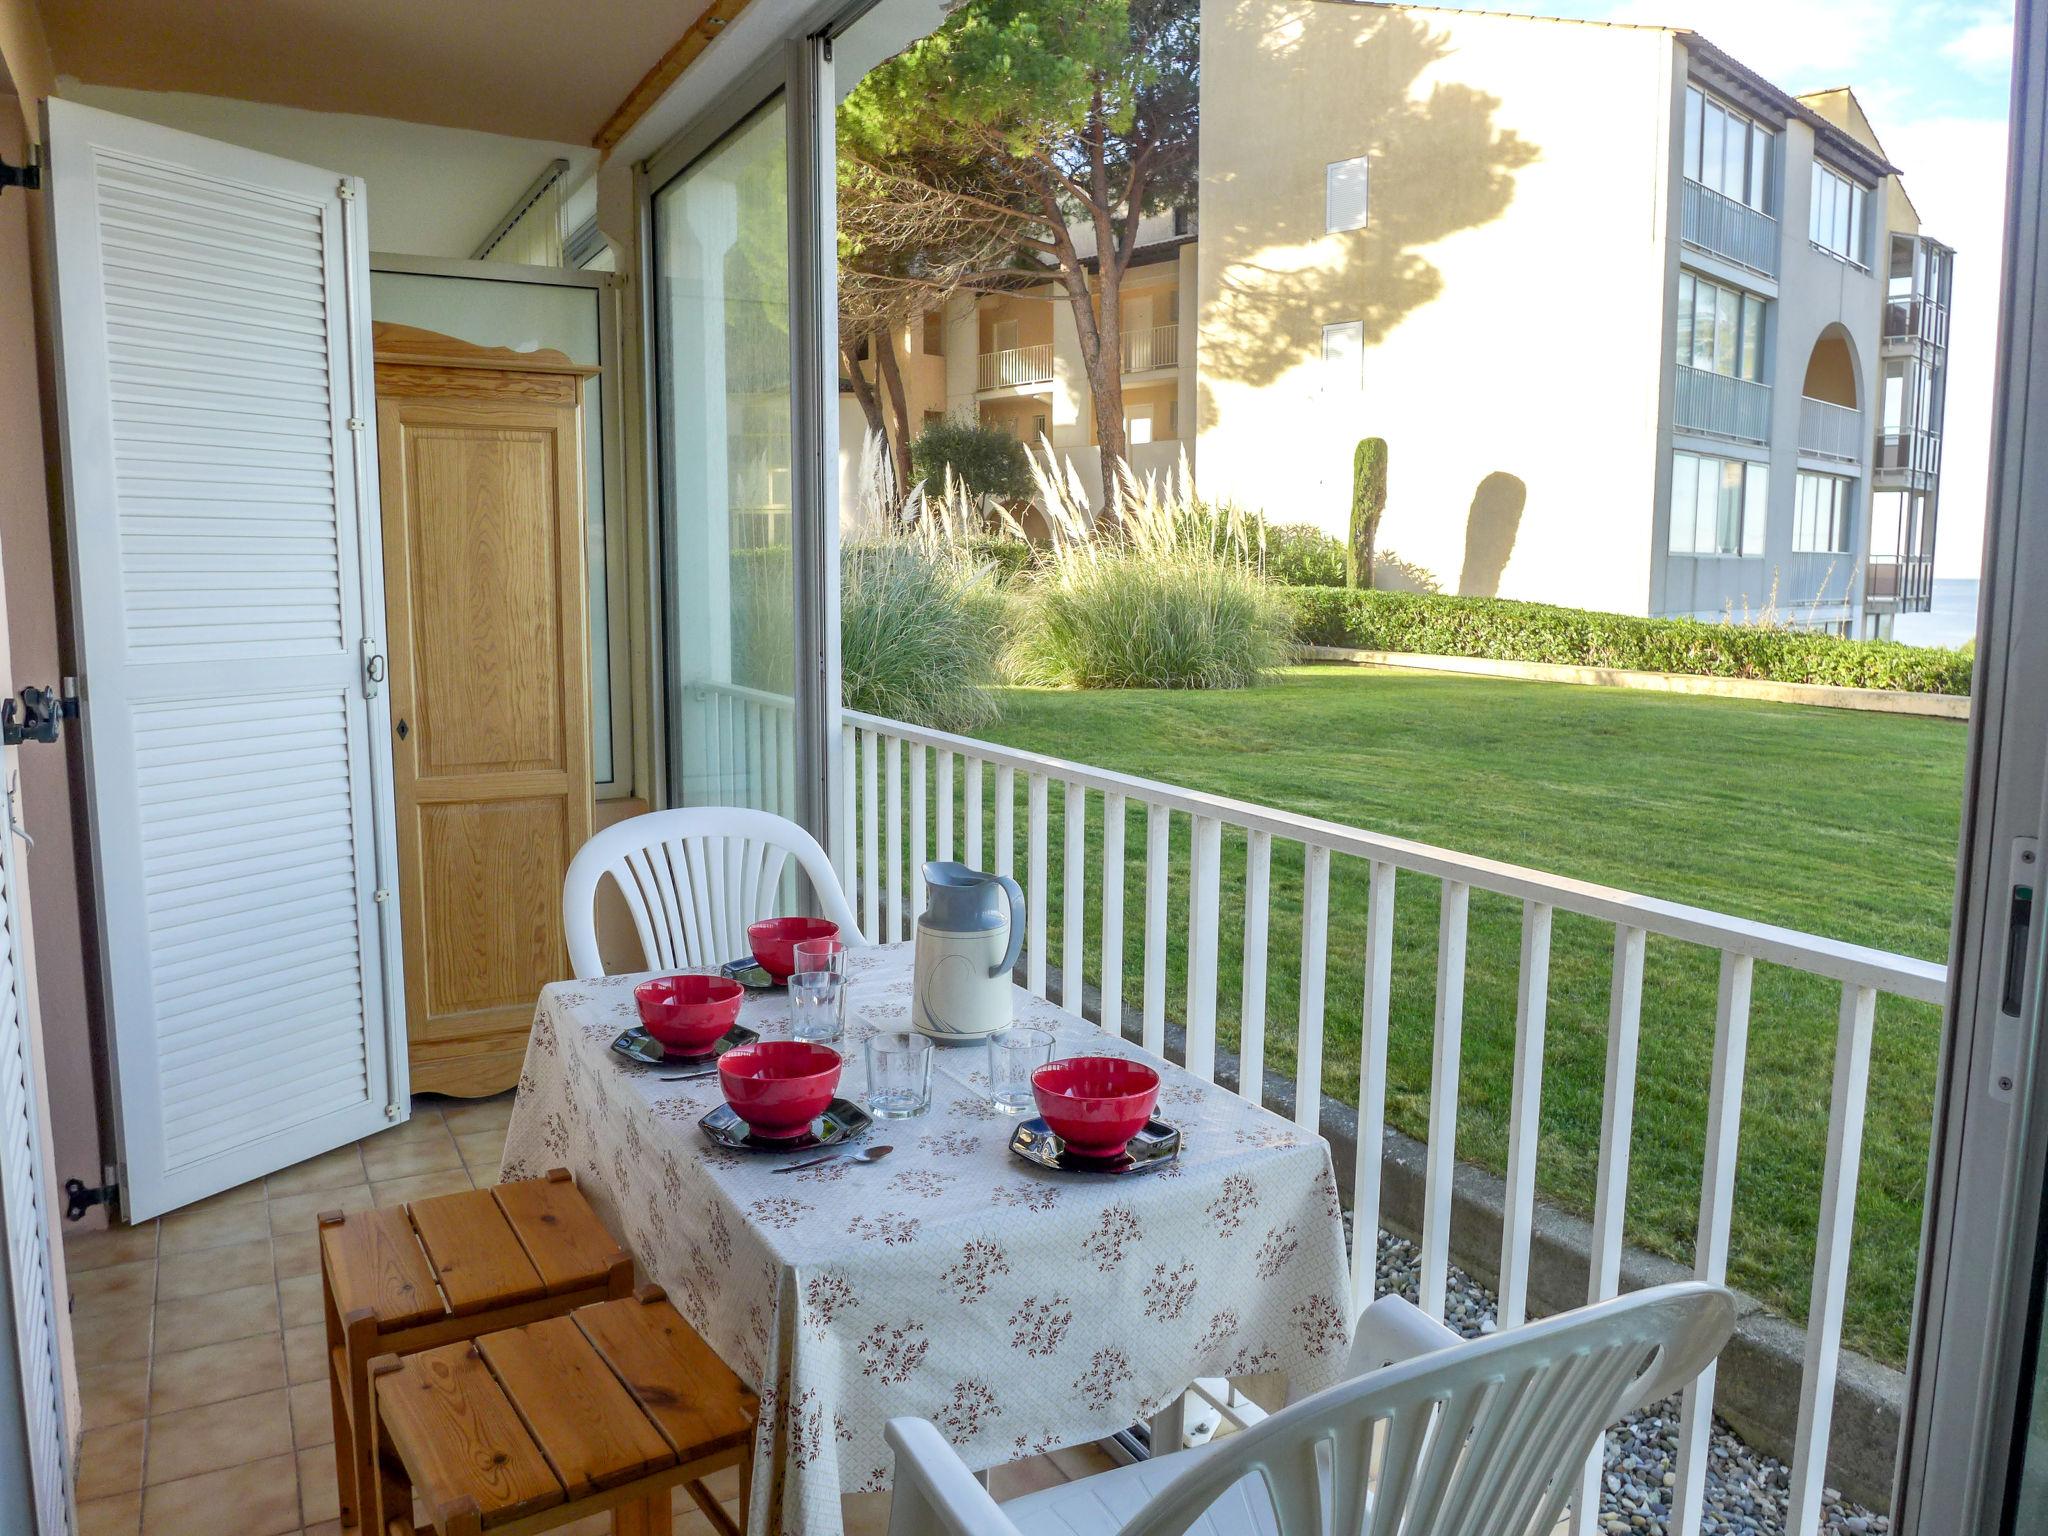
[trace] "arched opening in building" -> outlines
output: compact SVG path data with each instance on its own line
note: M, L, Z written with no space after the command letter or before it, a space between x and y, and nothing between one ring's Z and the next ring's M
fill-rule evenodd
M1860 408L1858 366L1853 341L1840 323L1831 323L1818 336L1810 353L1802 390L1804 397L1854 410Z

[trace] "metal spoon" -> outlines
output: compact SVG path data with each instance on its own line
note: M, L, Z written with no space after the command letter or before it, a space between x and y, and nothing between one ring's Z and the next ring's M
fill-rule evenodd
M777 1168L771 1171L778 1173L791 1173L842 1161L857 1163L875 1163L889 1155L895 1149L889 1144L879 1144L864 1148L857 1152L832 1154Z

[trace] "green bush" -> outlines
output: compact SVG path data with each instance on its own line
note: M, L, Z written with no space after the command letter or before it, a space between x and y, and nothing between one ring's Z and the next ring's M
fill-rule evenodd
M940 494L949 475L971 493L1010 501L1031 497L1034 487L1026 446L1001 428L983 425L970 418L949 416L929 424L913 441L911 449L912 474L925 483L931 496Z
M1670 619L1643 618L1498 599L1322 588L1287 591L1297 640L1304 644L1397 652L1562 664L1928 693L1968 694L1972 660L1971 651L1909 646L1894 642L1852 640L1814 632Z
M1275 589L1249 566L1149 561L1120 550L1034 580L1009 659L1018 682L1072 688L1234 688L1254 685L1287 659L1286 616Z
M1268 579L1289 586L1344 586L1347 570L1346 548L1341 541L1310 524L1294 523L1267 526L1263 532L1264 570Z
M984 568L930 542L888 537L850 541L842 547L841 651L843 701L847 708L948 731L966 731L988 724L1000 711L994 694L1005 637L1006 600Z
M976 563L989 567L992 578L999 584L1006 585L1027 571L1034 560L1034 551L1028 542L1019 538L987 535L970 537L966 543L966 556Z

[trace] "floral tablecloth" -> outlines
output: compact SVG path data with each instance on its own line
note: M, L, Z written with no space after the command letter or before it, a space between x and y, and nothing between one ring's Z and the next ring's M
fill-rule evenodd
M1110 1053L1148 1060L1164 1072L1159 1113L1183 1128L1183 1151L1172 1165L1143 1177L1065 1176L1026 1164L1006 1149L1015 1124L984 1099L986 1052L977 1044L938 1048L930 1113L908 1121L878 1122L865 1140L895 1148L883 1162L774 1174L793 1157L714 1148L696 1122L721 1100L716 1079L666 1083L610 1053L609 1042L636 1020L631 975L553 985L542 993L505 1145L504 1178L527 1177L565 1165L641 1267L763 1401L751 1536L827 1536L840 1530L840 1494L889 1486L892 1460L881 1431L898 1414L931 1418L977 1469L1099 1438L1156 1413L1195 1377L1284 1372L1296 1396L1338 1380L1348 1338L1346 1264L1335 1181L1324 1142L1020 989L1016 1017L1061 1036L1060 1054ZM908 1024L912 951L906 943L851 952L848 1062L840 1093L856 1098L865 1086L859 1038ZM741 1022L779 1020L788 1005L782 993L748 995Z

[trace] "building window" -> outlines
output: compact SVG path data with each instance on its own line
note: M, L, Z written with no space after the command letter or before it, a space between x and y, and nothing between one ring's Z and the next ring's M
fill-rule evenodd
M1796 482L1793 528L1793 549L1795 553L1844 553L1850 548L1850 520L1854 481L1847 477L1799 471Z
M1768 497L1768 467L1763 463L1678 452L1673 455L1670 550L1674 554L1762 555Z
M1688 178L1761 212L1772 212L1772 169L1775 156L1775 136L1771 130L1696 87L1687 87L1683 171Z
M1363 321L1353 321L1324 326L1322 334L1323 385L1327 389L1360 389L1363 384Z
M1368 162L1365 156L1327 164L1326 169L1326 232L1333 233L1366 228L1368 221Z
M922 352L928 356L944 356L944 316L939 310L926 312L922 319Z
M1764 375L1765 313L1767 300L1682 272L1679 277L1676 358L1681 365L1755 382Z
M1831 254L1860 266L1865 264L1866 193L1864 188L1817 162L1812 167L1812 198L1808 233L1812 243Z

